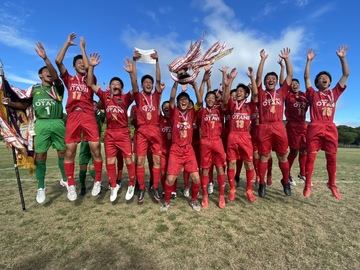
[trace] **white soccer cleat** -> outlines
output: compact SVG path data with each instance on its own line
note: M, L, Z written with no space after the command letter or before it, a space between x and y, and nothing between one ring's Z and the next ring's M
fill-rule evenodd
M45 188L39 188L37 192L36 201L40 204L42 204L45 200L46 199Z
M213 183L209 183L208 190L208 194L212 194L213 192Z
M94 185L92 191L92 196L96 196L100 193L101 189L101 181L97 181L93 183L95 184Z
M117 184L115 188L110 187L112 188L111 189L110 202L114 202L116 200L118 193L118 192L120 188L121 187Z
M76 190L74 185L72 185L68 187L68 192L67 196L70 201L75 201L77 199L77 195Z
M129 184L125 197L126 200L131 200L133 198L134 194L135 187L130 185Z
M68 183L66 182L62 179L60 181L60 185L66 188L68 188Z

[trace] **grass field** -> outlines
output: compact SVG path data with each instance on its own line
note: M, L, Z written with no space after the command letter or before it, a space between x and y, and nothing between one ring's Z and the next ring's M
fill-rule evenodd
M11 152L2 144L0 148L0 181L2 188L2 195L0 199L0 248L1 252L0 269L360 269L360 149L339 149L338 161L337 184L343 200L336 200L326 186L327 177L323 152L318 153L314 174L314 186L310 197L306 198L302 196L303 182L297 181L297 186L292 188L292 197L285 197L280 182L280 173L274 158L273 185L267 188L266 198L259 198L256 191L256 201L250 204L246 198L243 181L237 192L235 201L227 203L226 208L222 210L217 207L217 186L214 194L209 196L209 207L198 213L191 209L186 198L182 197L182 182L180 178L178 188L178 198L172 202L168 212L164 213L159 211L160 204L153 201L147 192L144 204L138 205L136 196L134 201L126 202L124 197L127 185L126 180L117 200L111 204L109 200L110 193L107 189L99 197L92 197L90 192L84 197L80 197L74 202L68 202L66 195L66 190L59 185L60 174L56 166L55 150L49 151L48 169L46 178L47 192L46 202L42 205L36 203L36 181L24 170L20 170L27 211L22 211L18 190L13 169ZM104 170L104 186L107 187L107 178ZM93 184L88 176L88 186L90 190ZM293 171L294 177L298 173L296 164Z

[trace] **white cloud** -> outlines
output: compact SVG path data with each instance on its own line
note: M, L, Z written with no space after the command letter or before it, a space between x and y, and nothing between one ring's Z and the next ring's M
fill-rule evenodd
M314 20L317 19L325 14L329 12L335 8L335 5L332 3L328 3L315 10L314 12L310 13L309 18L310 20Z

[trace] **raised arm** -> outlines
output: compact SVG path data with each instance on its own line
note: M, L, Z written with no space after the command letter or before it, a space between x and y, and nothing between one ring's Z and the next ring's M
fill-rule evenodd
M124 69L129 73L131 82L132 90L130 91L131 95L132 95L137 92L139 92L137 79L136 72L136 62L131 60L127 58L125 60L125 64Z
M196 104L198 107L202 107L203 102L202 97L200 94L200 91L199 91L197 83L195 81L189 84L193 87L195 93L196 99L197 100Z
M92 91L96 93L98 92L100 87L94 84L94 67L98 65L101 61L100 59L100 55L97 53L93 53L95 54L90 54L89 66L88 73L88 77L87 82L88 86L92 89Z
M251 87L249 87L251 91L251 98L252 102L258 102L258 88L256 86L256 81L254 75L254 71L252 67L248 67L248 71L247 75L250 79L251 81Z
M82 53L84 67L87 73L89 66L89 60L87 56L85 48L86 44L86 43L83 37L80 37L80 49Z
M312 60L314 59L317 54L318 53L314 54L312 48L310 48L307 53L307 59L304 73L304 77L305 85L306 89L312 86L311 80L310 77L310 68Z
M280 57L278 61L277 61L280 66L280 70L279 85L281 86L283 84L284 80L284 74L285 66L283 62L283 59L281 58Z
M257 70L256 79L256 87L259 87L261 85L262 81L262 77L265 61L267 59L268 55L263 48L260 52L260 62Z
M155 90L159 92L161 92L161 74L159 61L159 57L157 52L156 51L150 55L151 58L156 60L156 76L155 81L156 79L155 86Z
M346 59L346 55L348 48L348 46L347 45L343 45L341 46L340 46L338 51L336 51L337 56L339 57L342 69L342 75L338 83L341 87L345 87L346 83L347 80L350 72L349 71L348 65Z
M223 72L223 82L224 90L222 105L222 109L225 109L228 103L228 102L230 95L230 91L232 87L233 82L236 77L238 73L236 70L236 68L233 68L228 75L226 72Z
M171 90L169 102L170 107L173 109L175 108L175 101L176 95L178 84L179 83L174 81L174 83Z
M73 31L68 37L66 41L60 50L55 60L55 62L59 70L60 74L61 75L62 75L66 72L66 68L63 63L64 58L68 48L71 46L75 46L77 45L73 42L76 37L76 35Z
M36 44L37 48L35 48L36 53L43 59L49 71L49 73L51 77L55 84L56 85L62 85L62 81L60 80L57 72L47 56L46 52L41 42L37 42Z
M285 61L286 71L287 75L285 79L288 85L291 85L292 81L293 73L293 71L289 56L290 56L290 50L289 48L285 48L280 52L279 57L281 58Z
M199 91L200 93L201 98L203 98L203 96L205 88L205 83L207 86L207 92L211 91L208 86L209 86L209 83L211 75L211 67L213 66L208 65L210 66L205 66L204 70L205 70L202 81L200 87ZM210 84L211 86L211 83Z

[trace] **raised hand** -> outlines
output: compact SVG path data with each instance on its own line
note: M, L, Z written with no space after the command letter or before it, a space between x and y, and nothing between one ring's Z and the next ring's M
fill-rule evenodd
M265 51L263 48L260 52L260 55L261 59L267 59L268 55L268 53L267 55Z
M136 50L136 51L133 52L133 59L134 61L138 60L141 56L141 53L140 52Z
M92 53L94 54L90 54L89 65L93 66L97 66L101 61L100 58L100 54L96 53Z
M276 62L282 67L285 67L285 65L282 58L278 58L280 59Z
M80 37L80 47L81 49L85 49L86 42L85 41L83 37Z
M71 46L76 46L76 45L73 41L75 40L76 36L77 35L73 32L68 36L67 41L68 45Z
M347 50L348 50L348 46L346 45L342 45L338 48L340 49L336 51L337 56L340 58L345 58Z
M47 57L45 50L41 42L37 42L36 44L37 48L35 48L36 53L43 59L46 59Z
M164 82L161 82L160 86L161 92L163 92L166 86Z
M252 67L248 67L248 71L250 71L246 73L249 78L251 79L254 75L254 71Z
M158 58L158 53L155 51L154 53L150 54L150 57L155 60L158 60L159 56Z
M220 69L218 70L222 73L226 73L229 68L229 66L225 66Z
M289 58L290 53L290 49L288 48L283 48L280 53L279 56L280 58L284 59Z
M311 48L310 48L307 53L307 60L312 61L315 57L317 54L318 53L313 53L313 49Z
M124 67L125 71L129 72L127 73L132 73L133 71L133 64L131 60L127 58L123 61L125 62L125 66Z

